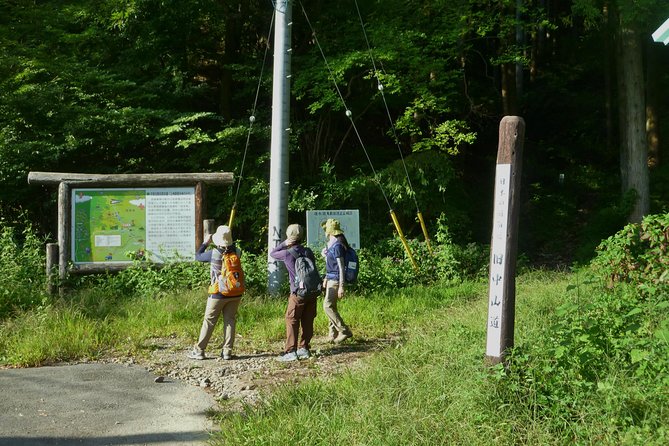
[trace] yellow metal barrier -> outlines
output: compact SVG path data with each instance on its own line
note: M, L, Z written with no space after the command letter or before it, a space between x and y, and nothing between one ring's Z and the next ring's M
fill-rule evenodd
M417 212L419 213L417 214L426 242L430 254L433 254L429 237L425 223L421 212Z
M418 272L418 267L416 262L414 259L409 246L402 231L396 216L393 209L389 212L394 223L398 233L407 253L410 260L415 270Z

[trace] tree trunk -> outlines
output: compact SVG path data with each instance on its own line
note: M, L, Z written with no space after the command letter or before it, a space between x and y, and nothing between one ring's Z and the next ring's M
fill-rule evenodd
M606 124L606 147L607 153L612 152L615 145L615 136L614 115L613 106L615 98L615 92L613 84L615 77L615 66L613 62L616 58L613 49L614 46L610 36L615 34L615 26L609 16L610 7L606 2L603 8L604 26L605 33L602 37L604 49L604 62L603 72L605 84L605 102Z
M624 131L624 137L621 141L622 149L626 158L621 160L621 167L626 171L622 188L626 192L633 189L637 192L637 198L634 209L628 218L630 222L639 222L649 211L649 190L648 151L645 124L646 115L643 64L641 39L635 30L621 22L620 35L620 47L619 76L625 100L624 105L619 108ZM622 166L623 160L627 166Z
M225 27L225 37L221 66L219 100L219 113L227 120L233 119L233 104L232 100L234 89L234 81L229 66L237 62L239 58L242 11L241 3L231 5L226 18Z
M503 114L506 116L514 116L518 114L516 82L516 73L515 64L511 63L505 63L501 65L502 85L502 92Z
M648 165L651 170L660 165L660 137L658 109L658 99L661 93L659 86L660 73L658 63L657 44L646 44L647 56L646 109L646 128L648 144ZM658 47L662 50L665 48Z
M627 134L627 97L623 74L624 68L624 64L622 44L622 30L620 26L620 21L617 8L610 8L610 19L611 23L616 25L610 28L614 30L615 42L614 48L615 54L615 60L616 74L615 79L617 96L616 94L618 117L618 141L619 159L620 181L621 192L624 193L628 190L628 153L626 148Z

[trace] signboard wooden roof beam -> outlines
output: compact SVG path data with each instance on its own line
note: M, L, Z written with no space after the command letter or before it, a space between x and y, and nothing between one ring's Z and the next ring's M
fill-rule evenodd
M28 184L52 184L57 185L62 182L65 182L82 186L86 184L94 184L98 186L107 185L164 186L182 186L187 185L192 186L199 182L207 184L233 184L233 174L229 172L195 173L165 173L143 174L95 174L73 173L41 172L28 172Z

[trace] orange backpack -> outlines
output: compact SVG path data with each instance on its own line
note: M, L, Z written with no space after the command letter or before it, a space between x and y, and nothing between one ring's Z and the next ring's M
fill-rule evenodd
M215 294L219 293L226 297L239 297L245 292L245 286L244 273L239 255L234 251L229 253L224 253L222 257L222 267L221 272L214 282L210 285L208 290L210 294Z

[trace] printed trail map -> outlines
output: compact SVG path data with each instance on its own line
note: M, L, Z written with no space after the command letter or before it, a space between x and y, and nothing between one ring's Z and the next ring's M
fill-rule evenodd
M133 190L107 190L75 190L72 203L73 209L73 259L75 263L100 262L129 262L134 257L143 257L146 249L146 191L141 189Z

